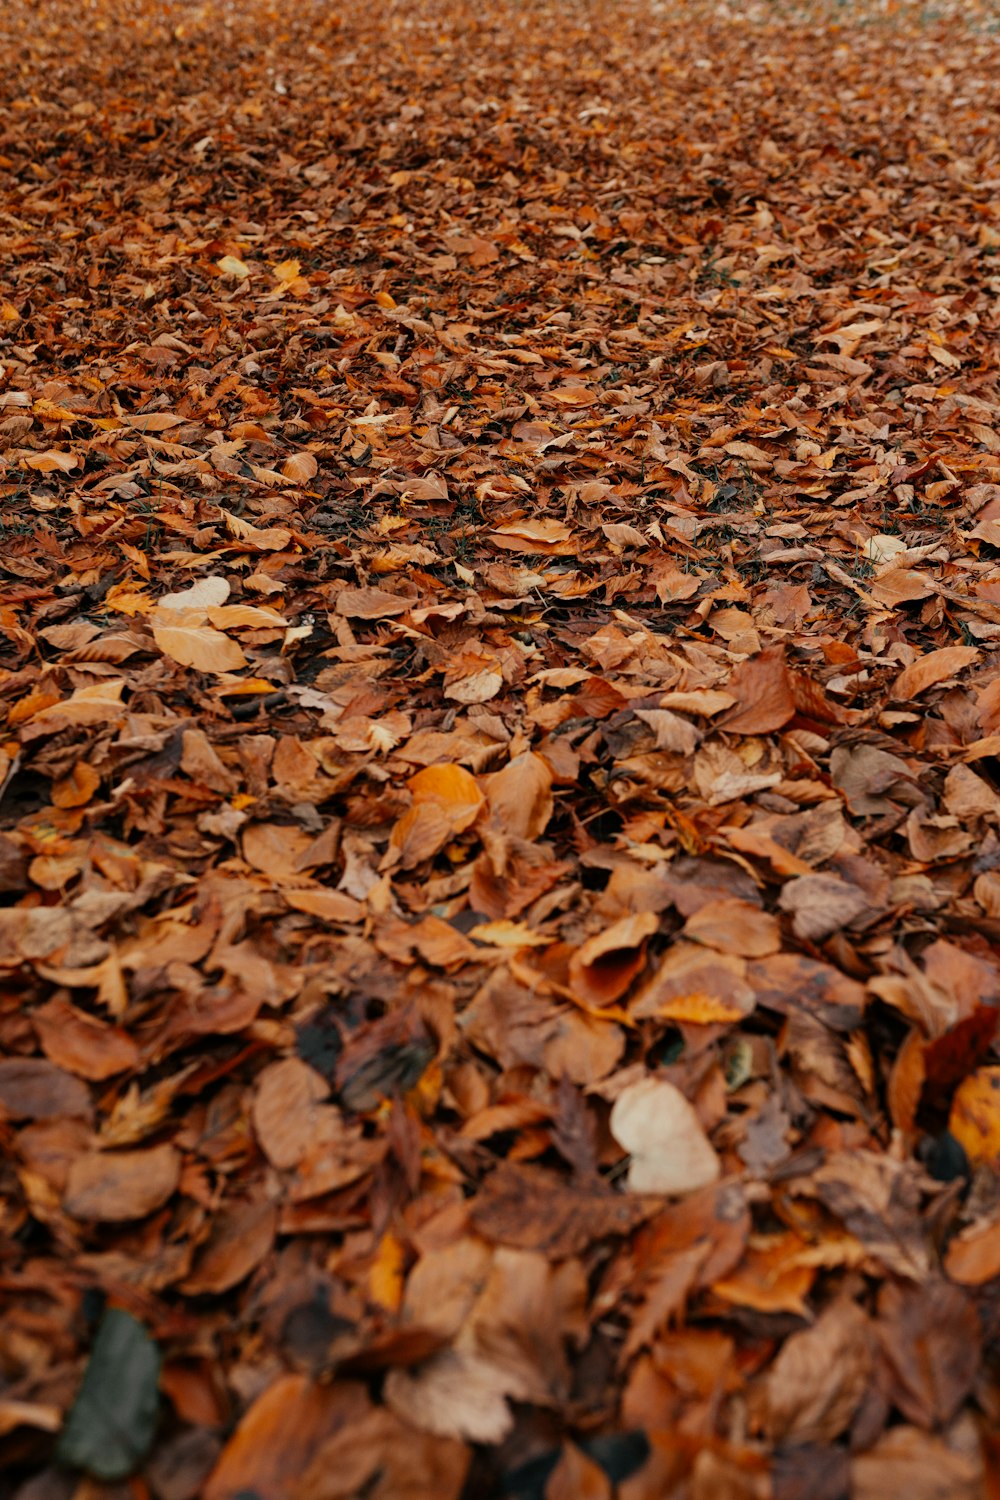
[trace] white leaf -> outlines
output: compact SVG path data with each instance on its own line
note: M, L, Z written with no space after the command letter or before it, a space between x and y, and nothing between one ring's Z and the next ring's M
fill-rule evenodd
M163 596L157 603L155 613L157 617L163 612L181 612L200 611L203 615L209 608L223 605L230 595L230 583L224 578L215 574L199 580L186 589Z
M673 1084L649 1077L626 1088L616 1099L610 1118L610 1131L617 1143L631 1155L628 1177L629 1190L641 1193L686 1194L710 1184L721 1176L720 1160L704 1133L696 1111Z

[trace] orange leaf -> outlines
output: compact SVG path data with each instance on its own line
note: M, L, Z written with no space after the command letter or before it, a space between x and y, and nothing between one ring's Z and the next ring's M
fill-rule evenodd
M82 760L76 764L70 773L53 784L52 793L52 800L55 807L68 808L82 806L89 802L100 784L100 776L94 768Z
M749 1247L740 1265L724 1278L712 1284L712 1292L726 1302L767 1314L784 1312L802 1317L809 1316L806 1301L816 1275L815 1268L797 1261L798 1254L805 1249L805 1242L796 1234L789 1232L761 1239Z
M443 810L454 833L462 832L474 822L483 804L484 798L476 780L468 770L458 764L440 764L426 767L411 778L408 784L415 807L431 803Z
M205 1500L235 1500L238 1495L252 1493L261 1500L288 1500L290 1476L302 1476L324 1441L344 1427L358 1424L369 1409L369 1401L362 1385L344 1382L320 1384L301 1374L278 1375L257 1398L227 1443L203 1490Z
M979 658L979 649L967 646L949 646L928 653L918 658L901 672L893 684L892 697L898 701L906 701L924 692L929 688L953 677Z
M286 548L292 539L292 533L284 527L276 527L260 528L224 510L223 514L227 530L242 544L249 550L264 551L280 551Z
M552 773L544 758L532 752L523 752L508 763L506 767L485 779L491 821L506 834L531 841L539 837L546 827L553 813Z
M52 449L25 456L22 461L25 467L40 472L47 473L55 471L69 472L80 465L80 458L74 454Z
M161 412L123 415L122 420L124 424L138 431L155 433L167 430L183 423L185 419L172 414Z
M318 468L317 460L312 453L304 451L290 456L282 463L280 473L294 483L305 483L316 475Z
M406 1257L405 1248L399 1239L389 1229L382 1237L368 1276L368 1286L373 1302L391 1312L396 1312L402 1303Z
M796 705L792 681L781 648L769 648L738 666L726 684L726 691L736 699L734 708L719 721L718 727L732 734L766 734L781 728L795 715Z
M646 912L624 917L583 944L572 957L569 964L570 987L587 1003L594 1006L605 1006L624 994L645 963L646 939L658 930L660 920L655 914Z
M949 1121L949 1130L962 1146L971 1164L1000 1166L1000 1066L981 1067L965 1079L959 1086L954 1095Z
M201 672L214 673L238 670L247 665L247 660L240 646L219 631L205 625L158 625L153 628L154 639L163 653L180 664Z
M1000 1215L986 1221L975 1223L950 1242L945 1258L945 1270L950 1279L963 1285L978 1286L994 1281L1000 1276Z

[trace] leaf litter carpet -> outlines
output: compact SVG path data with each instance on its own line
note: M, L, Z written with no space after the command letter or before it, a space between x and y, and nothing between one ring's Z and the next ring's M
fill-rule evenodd
M990 4L454 4L7 3L0 14L0 781L0 1495L25 1500L454 1500L503 1495L544 1500L971 1500L1000 1493L1000 1056L1000 535L998 13Z

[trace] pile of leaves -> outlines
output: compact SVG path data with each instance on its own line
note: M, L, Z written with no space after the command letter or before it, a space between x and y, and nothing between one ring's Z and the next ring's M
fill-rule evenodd
M1000 282L999 39L991 4L769 3L405 0L380 6L209 0L7 0L0 13L0 1496L289 1500L522 1499L964 1500L995 1493L1000 1455L1000 409L996 363Z

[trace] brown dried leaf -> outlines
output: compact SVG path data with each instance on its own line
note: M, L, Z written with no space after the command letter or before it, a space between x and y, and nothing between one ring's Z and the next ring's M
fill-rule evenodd
M907 701L923 693L929 688L954 677L979 658L979 648L968 646L949 646L932 651L918 658L900 673L893 684L892 695L898 701Z
M140 1056L139 1047L123 1029L109 1025L57 997L32 1012L31 1019L45 1053L51 1061L80 1077L93 1081L101 1081L136 1066Z
M861 1402L872 1373L873 1357L870 1324L861 1307L843 1297L824 1311L813 1328L792 1335L782 1347L766 1377L764 1387L764 1419L769 1440L782 1443L832 1442L846 1430Z
M274 1241L277 1214L270 1203L249 1201L229 1209L214 1219L210 1239L200 1248L191 1271L179 1288L184 1293L190 1295L219 1295L245 1279L269 1254Z
M725 686L725 691L735 699L734 707L719 721L719 727L731 734L763 734L779 729L793 717L796 711L794 691L782 648L767 648L737 667Z
M171 1145L163 1144L145 1150L89 1153L76 1160L70 1168L63 1200L64 1209L71 1217L86 1221L110 1223L142 1218L159 1208L171 1197L179 1182L181 1157Z
M922 1428L938 1428L951 1421L968 1396L979 1373L982 1358L980 1322L970 1298L957 1287L939 1280L917 1286L888 1282L879 1293L877 1333L891 1378L891 1400L906 1418Z
M46 1120L66 1117L90 1120L94 1113L89 1091L79 1080L52 1062L34 1058L9 1058L0 1061L0 1116L8 1120Z
M610 1192L599 1180L593 1183L569 1182L542 1167L501 1162L487 1179L474 1200L470 1219L478 1233L491 1242L542 1252L554 1261L582 1252L596 1240L628 1233L652 1211L637 1199Z
M485 778L486 796L491 821L507 835L531 841L537 839L545 830L553 813L552 773L544 759L533 752L525 752L511 760L501 771Z
M153 624L153 637L160 649L174 661L198 671L213 674L240 670L247 665L247 660L240 646L219 631L207 625L171 624Z
M659 929L659 920L653 913L639 913L621 919L583 944L571 957L569 965L569 982L575 993L588 1004L599 1007L610 1003L623 995L644 965L646 940Z
M267 1067L258 1078L253 1105L253 1125L258 1140L271 1165L281 1169L294 1167L306 1157L316 1137L319 1121L326 1108L319 1103L329 1095L329 1087L321 1076L298 1058L286 1058Z
M252 1491L261 1500L289 1500L291 1479L305 1474L323 1444L341 1430L351 1428L363 1420L371 1405L362 1385L345 1381L321 1385L300 1374L281 1374L262 1391L228 1441L204 1489L205 1500L233 1500Z

